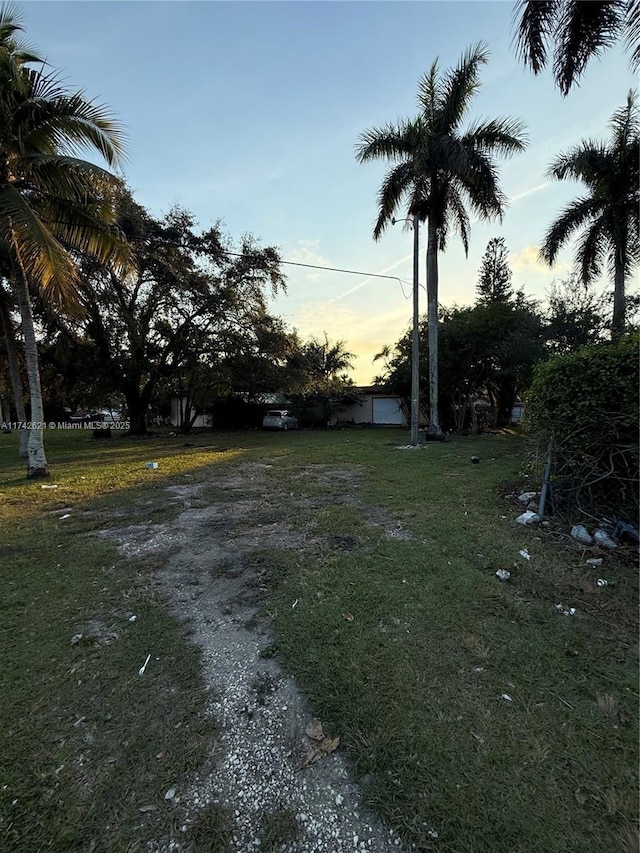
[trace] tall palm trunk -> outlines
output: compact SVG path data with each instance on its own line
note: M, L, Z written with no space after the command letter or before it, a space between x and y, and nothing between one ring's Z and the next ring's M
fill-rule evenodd
M25 358L29 388L31 408L31 427L29 431L28 444L27 478L30 479L49 476L48 464L45 453L43 437L44 427L44 414L40 379L39 362L32 309L27 277L18 252L16 252L15 274L13 278L13 283L20 312L24 340Z
M443 438L443 433L439 422L438 401L438 279L437 236L436 227L432 216L429 215L427 233L426 276L427 284L428 332L429 354L429 403L430 409L429 424L426 435L427 439L438 440Z
M13 324L11 320L7 298L5 291L0 286L0 325L4 334L7 357L17 419L20 423L26 423L26 413L24 405L23 389ZM28 433L26 429L19 429L19 456L26 458L28 454Z
M616 249L614 265L614 293L613 304L612 335L614 338L619 337L624 333L626 308L625 301L625 252L624 245Z

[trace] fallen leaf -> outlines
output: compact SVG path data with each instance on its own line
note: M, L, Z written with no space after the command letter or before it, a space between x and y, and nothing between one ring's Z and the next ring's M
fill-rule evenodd
M297 770L301 770L306 768L317 761L318 759L335 751L339 745L340 741L340 737L332 738L326 736L320 741L314 742L302 763L298 766Z
M307 725L305 731L306 734L311 740L322 741L325 736L324 733L322 724L320 720L314 717Z
M343 618L348 621L350 622L354 621L354 615L347 611L343 613L342 614Z
M329 754L335 751L338 747L340 743L340 736L333 738L325 737L319 744L320 748L324 754Z

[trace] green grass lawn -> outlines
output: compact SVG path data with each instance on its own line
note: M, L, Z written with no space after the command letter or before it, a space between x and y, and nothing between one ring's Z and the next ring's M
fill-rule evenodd
M557 531L523 528L513 523L519 507L505 499L506 484L521 478L525 453L522 438L512 435L460 439L414 452L394 449L407 435L391 430L348 430L336 432L220 434L95 443L82 431L47 435L54 490L24 480L14 436L0 436L2 519L0 632L3 638L0 654L0 850L35 851L138 850L146 839L170 834L172 813L162 794L215 749L216 731L203 714L205 687L200 678L198 654L152 589L152 565L125 562L110 544L86 535L96 528L172 518L159 484L207 480L243 461L274 460L272 489L298 506L294 522L325 543L302 555L262 553L264 565L274 564L267 608L276 615L274 649L308 694L316 712L341 738L367 799L417 849L464 853L544 851L634 851L637 810L637 588L634 562L611 555L597 571ZM222 812L197 832L197 850L226 850L226 821ZM91 619L100 620L117 641L70 640ZM136 675L148 653L159 659L148 678ZM564 617L554 609L558 602L577 607L576 617ZM300 476L302 468L323 471L322 484ZM498 567L512 571L512 581L502 585L494 575ZM321 509L304 509L316 494L328 498ZM600 589L594 582L601 573L618 584ZM403 536L385 538L385 525L400 529ZM143 468L151 459L160 463L157 472Z

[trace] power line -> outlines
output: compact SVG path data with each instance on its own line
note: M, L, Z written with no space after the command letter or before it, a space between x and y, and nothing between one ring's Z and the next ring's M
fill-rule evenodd
M399 277L353 270L316 265L299 262L295 262L279 259L279 264L291 265L328 271L333 271L342 273L353 274L366 277L366 278L375 277L393 280L399 282L401 285L409 283L408 280ZM251 257L243 253L237 253L225 250L222 250L224 254L239 257Z

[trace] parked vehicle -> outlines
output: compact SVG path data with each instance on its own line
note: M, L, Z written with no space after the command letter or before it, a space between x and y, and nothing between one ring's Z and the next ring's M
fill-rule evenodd
M291 414L288 410L269 410L264 417L262 424L264 429L276 429L286 431L290 429L298 429L298 421L296 417Z

